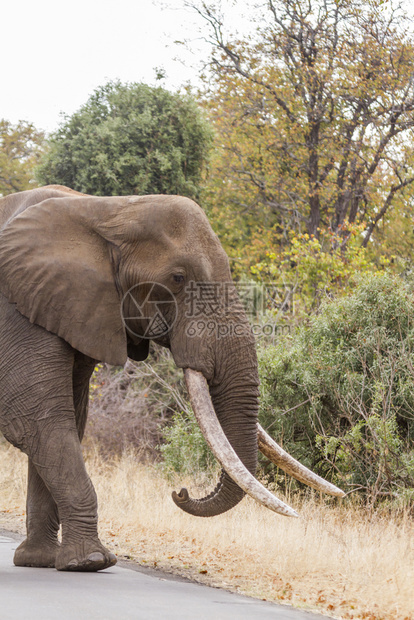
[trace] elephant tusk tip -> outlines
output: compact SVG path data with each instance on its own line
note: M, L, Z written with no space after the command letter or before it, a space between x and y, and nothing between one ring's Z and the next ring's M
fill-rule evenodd
M179 504L186 502L189 500L189 494L186 488L182 488L178 494L174 490L172 493L172 498L174 502L174 503Z

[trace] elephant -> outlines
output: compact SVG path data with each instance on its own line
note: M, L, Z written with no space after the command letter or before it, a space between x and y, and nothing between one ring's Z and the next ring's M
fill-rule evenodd
M117 559L98 539L97 497L84 465L80 444L86 425L90 375L98 362L124 366L128 357L139 362L147 358L150 340L170 349L176 365L183 370L191 402L201 430L223 469L216 488L204 498L194 500L185 489L171 495L176 505L191 515L207 517L220 514L234 507L247 493L272 510L288 516L297 516L295 511L270 493L255 477L258 449L289 473L313 487L340 497L344 493L294 460L258 425L258 372L254 338L231 276L229 261L202 208L187 197L164 195L104 197L86 195L62 186L52 185L16 193L0 198L0 429L6 439L28 456L27 537L15 551L14 562L17 566L54 567L58 570L97 571L113 566ZM200 318L209 322L210 331L199 331ZM198 318L194 323L194 301ZM61 543L57 538L61 526Z

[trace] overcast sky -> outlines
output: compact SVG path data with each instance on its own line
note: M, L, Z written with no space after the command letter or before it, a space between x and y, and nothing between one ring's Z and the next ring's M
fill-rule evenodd
M20 120L32 121L37 128L52 131L57 128L61 112L71 114L81 106L96 87L112 79L124 81L140 81L155 84L155 68L164 68L168 78L161 84L174 91L187 82L196 83L201 43L197 41L197 20L194 13L183 9L181 0L165 0L164 6L157 0L72 0L66 3L55 0L14 0L2 3L0 43L1 64L0 75L1 79L0 116L14 123ZM174 40L194 39L194 55L173 42ZM175 59L178 55L185 60L186 66ZM204 44L204 54L209 52Z
M110 80L155 82L155 68L163 68L168 76L161 84L172 91L189 82L196 86L201 62L208 57L210 48L200 40L200 31L207 35L206 25L194 12L183 8L185 0L74 0L63 2L59 0L4 0L1 7L0 58L0 117L15 123L19 120L32 121L36 127L50 132L56 129L60 120L60 113L71 114L85 102L94 89ZM251 20L253 0L221 0L227 15L229 28L244 33L254 26ZM173 42L190 40L188 49Z

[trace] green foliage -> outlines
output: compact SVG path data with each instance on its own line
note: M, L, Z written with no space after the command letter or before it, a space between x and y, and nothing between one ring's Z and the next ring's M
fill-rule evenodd
M174 415L172 425L165 427L163 434L165 443L159 447L164 460L163 466L167 473L175 472L185 474L196 474L202 471L210 471L216 467L216 462L204 438L192 411L188 410L185 412L179 412Z
M388 417L375 413L358 422L347 432L341 437L316 436L316 444L323 454L328 462L336 461L339 470L345 475L345 479L353 480L355 485L359 483L362 490L367 491L366 480L370 481L370 495L373 500L392 494L404 503L409 500L414 501L414 490L412 486L414 478L414 450L407 447L402 439L395 413L391 412Z
M371 499L402 497L414 484L414 367L412 362L414 347L414 300L410 287L400 279L386 274L376 274L361 279L353 294L324 305L319 316L314 317L291 338L259 352L261 383L261 417L263 425L297 458L312 469L349 489L362 488Z
M379 266L370 261L368 250L360 245L362 226L345 223L338 234L329 229L319 229L319 239L307 233L301 234L289 233L289 246L278 253L269 250L263 260L251 268L252 274L264 282L269 281L290 292L294 305L294 317L296 321L306 318L310 313L318 310L323 299L341 296L350 292L356 274L360 272L377 271ZM390 262L389 258L379 257L382 268ZM346 239L344 244L344 234Z
M50 139L49 150L38 170L38 177L42 182L63 184L82 192L98 195L118 195L166 193L197 197L203 169L206 164L212 135L208 124L191 96L171 93L160 87L151 87L140 83L126 84L110 82L95 91L84 106L65 121L59 129Z
M37 186L34 177L34 170L40 158L44 144L44 136L43 132L36 130L33 124L21 121L15 125L3 119L0 122L0 196L29 189Z

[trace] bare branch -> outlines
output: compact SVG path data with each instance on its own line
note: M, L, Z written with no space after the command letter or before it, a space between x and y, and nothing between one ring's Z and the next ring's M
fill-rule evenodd
M414 176L407 179L403 182L397 185L393 185L385 201L383 206L373 220L372 220L367 228L365 236L361 247L367 247L369 241L377 223L382 219L390 207L393 199L396 193L414 182Z

